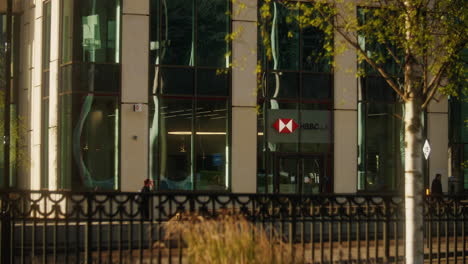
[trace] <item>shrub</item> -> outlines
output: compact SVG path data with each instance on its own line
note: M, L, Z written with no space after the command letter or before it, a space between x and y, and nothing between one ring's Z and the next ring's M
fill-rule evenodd
M233 215L223 214L215 218L210 219L199 215L179 215L168 222L167 226L168 236L174 238L181 236L187 248L185 255L188 259L188 263L225 264L277 264L298 263L292 259L292 248L273 235L269 236L265 230L257 227L242 216L238 215Z

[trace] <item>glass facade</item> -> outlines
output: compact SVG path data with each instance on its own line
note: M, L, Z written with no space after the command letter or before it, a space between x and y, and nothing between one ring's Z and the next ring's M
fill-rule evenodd
M402 177L404 169L404 141L403 104L398 102L395 94L392 89L388 86L383 78L375 76L361 77L359 88L358 120L358 190L363 191L394 191L400 189L403 183Z
M404 110L402 101L384 79L366 62L361 62L358 66L363 74L359 79L358 104L358 178L357 187L358 191L374 192L385 191L402 191L404 164ZM398 71L401 67L391 58L386 49L377 39L370 36L359 34L358 39L362 49L366 50L368 56L379 62L379 66L383 67L391 76L397 84L401 75ZM372 10L367 8L358 8L357 13L359 24L364 25L372 20Z
M260 81L260 87L258 93L258 163L258 191L269 193L324 193L332 191L333 171L333 107L331 58L326 55L324 46L331 38L318 29L298 23L302 10L288 7L281 1L273 1L269 4L273 16L261 22L259 41L259 53L263 71L259 77ZM270 38L269 47L262 46L261 37ZM267 56L267 49L271 49L271 56Z
M157 182L156 187L162 190L199 190L222 191L229 189L229 158L230 92L230 43L225 40L230 31L230 2L226 0L173 0L169 1L151 0L150 63L150 139L150 175Z
M17 96L19 64L19 35L20 20L18 14L12 14L0 13L0 137L4 143L7 132L6 116L9 115L9 139L8 155L5 152L4 144L1 144L0 151L0 188L17 187L17 165L21 156L18 152L20 126L18 120L17 108L18 96ZM10 99L8 103L5 96L8 89L10 93ZM6 43L11 40L9 53L7 53ZM9 164L8 176L5 170L6 164ZM9 15L11 19L11 25L8 21ZM11 26L10 30L7 26ZM7 156L9 156L8 161Z
M462 98L451 97L449 101L449 114L450 118L449 133L449 152L451 173L450 176L454 178L449 178L450 182L454 181L453 187L449 184L449 193L467 192L468 190L468 136L468 128L466 124L468 117L468 103L466 100L466 95L463 95Z
M120 79L120 40L121 6L120 0L64 0L62 4L61 29L62 34L59 96L60 118L60 187L67 189L91 189L114 190L119 188L119 153Z

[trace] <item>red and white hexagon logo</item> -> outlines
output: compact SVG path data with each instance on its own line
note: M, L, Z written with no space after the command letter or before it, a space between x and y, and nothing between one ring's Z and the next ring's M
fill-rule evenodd
M286 134L293 133L299 126L293 119L281 118L280 118L274 123L273 127L280 133L284 133Z

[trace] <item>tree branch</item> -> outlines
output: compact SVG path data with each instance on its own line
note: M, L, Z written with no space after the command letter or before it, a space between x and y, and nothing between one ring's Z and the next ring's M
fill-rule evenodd
M387 83L404 101L408 101L408 99L404 92L400 90L398 85L393 81L388 73L381 67L376 64L362 49L358 44L349 37L349 35L342 31L337 22L332 19L337 17L333 16L328 16L319 8L316 9L320 14L332 27L335 30L354 48L357 50L360 55L362 55L366 62L370 64L374 69L378 71L380 75L384 78Z
M442 77L447 65L445 64L443 65L442 65L438 72L431 81L428 86L426 90L426 91L430 91L427 94L427 96L425 92L425 99L422 105L422 109L425 109L435 94L439 86L441 78Z
M371 59L367 55L356 42L352 41L340 28L333 26L336 31L352 46L361 54L366 61L368 63L376 70L380 73L380 74L394 91L405 101L409 100L408 99L406 95L400 90L397 84L393 81L389 75L383 68L379 66Z

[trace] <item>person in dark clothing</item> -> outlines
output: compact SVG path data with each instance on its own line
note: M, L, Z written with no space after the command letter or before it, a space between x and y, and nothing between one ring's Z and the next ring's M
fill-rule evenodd
M436 175L433 181L432 180L431 189L431 195L434 196L441 196L442 194L441 174L436 174Z
M153 182L151 179L145 179L144 184L144 185L140 191L141 195L140 196L140 211L144 219L149 219L150 206L149 201L149 194L152 190Z

